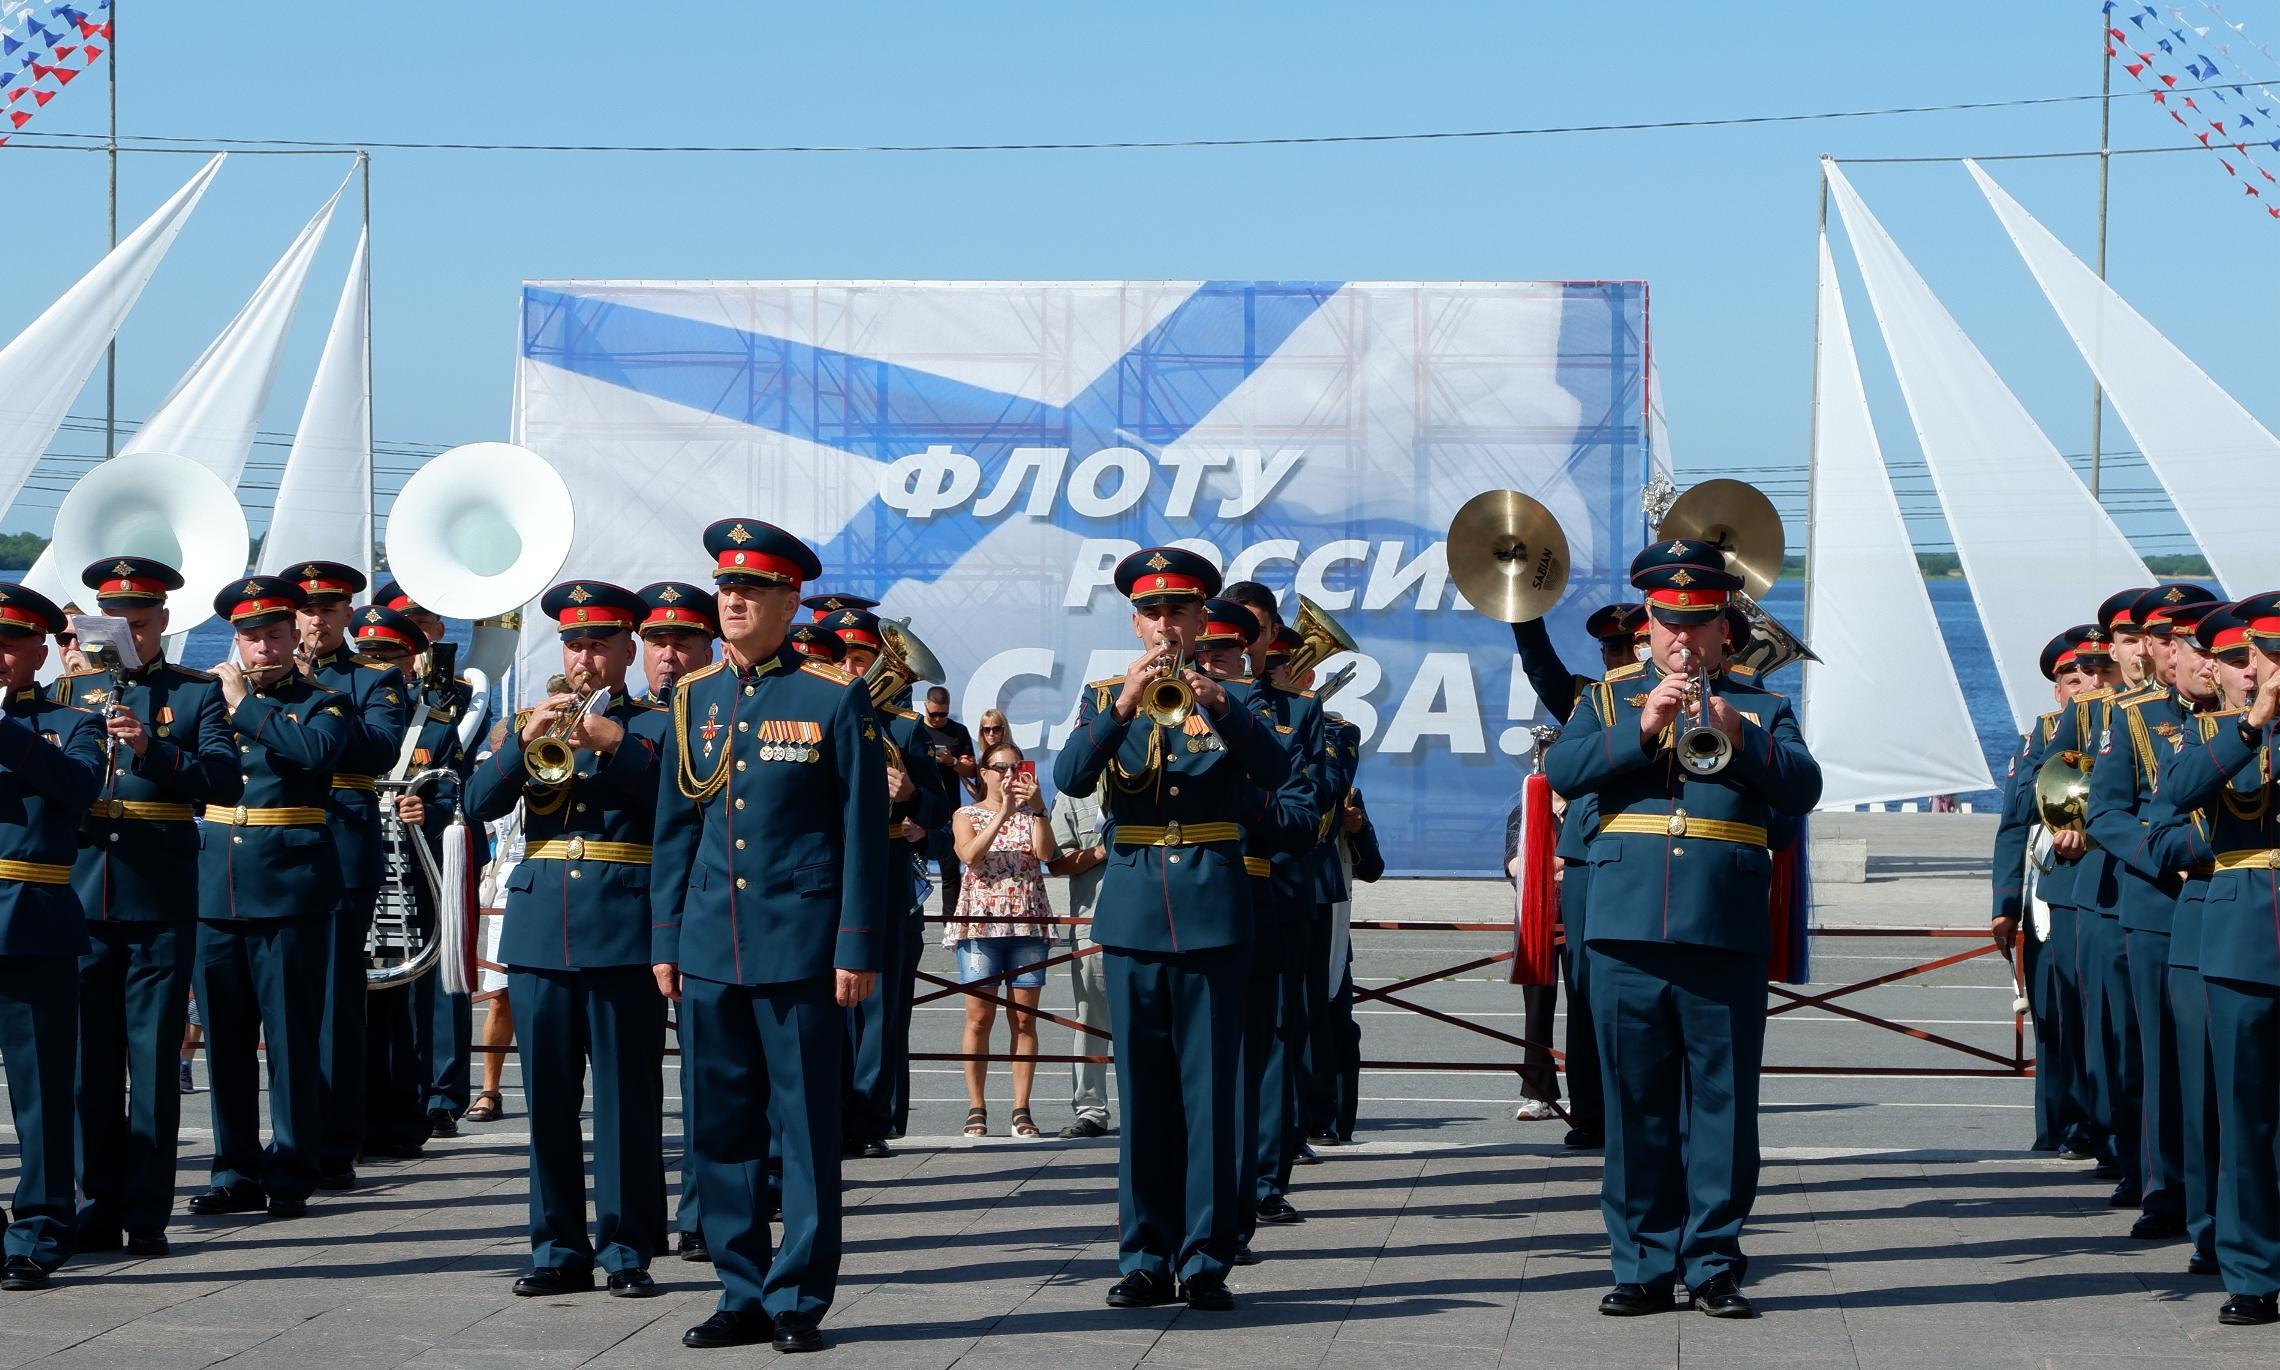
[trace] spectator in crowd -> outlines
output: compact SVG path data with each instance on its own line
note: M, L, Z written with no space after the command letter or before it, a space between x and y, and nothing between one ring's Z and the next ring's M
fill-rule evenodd
M996 708L985 710L976 726L979 747L985 750L998 745L1012 742L1009 724L1003 712ZM979 798L981 793L977 767L977 778L968 785L972 797Z
M957 857L965 865L955 913L945 930L945 945L955 952L961 984L979 985L1022 1006L1007 1013L1014 1057L1011 1135L1027 1139L1039 1135L1029 1107L1037 1048L1035 1009L1043 989L1044 969L1032 968L1046 959L1052 913L1043 882L1044 864L1056 854L1043 812L1034 768L1012 743L990 748L983 756L984 795L981 802L960 808L951 821ZM986 1061L972 1058L964 1064L970 1106L963 1131L970 1136L987 1136ZM969 995L962 1051L975 1058L986 1052L997 1005L985 998Z
M921 714L922 731L931 757L942 768L944 791L955 800L961 793L978 800L984 795L973 738L964 724L950 717L948 691L940 686L929 687ZM930 833L929 854L938 864L946 904L956 899L961 886L960 862L954 838L955 824L946 824Z
M1049 824L1056 853L1047 870L1070 881L1069 917L1087 919L1093 916L1108 854L1103 831L1103 814L1097 793L1079 797L1058 793L1049 810ZM1068 965L1078 1023L1105 1032L1111 1030L1104 962L1098 953L1090 925L1066 927L1069 951L1076 956ZM1071 1107L1075 1117L1058 1135L1069 1140L1106 1136L1110 1130L1107 1096L1108 1064L1096 1061L1073 1063ZM1071 1054L1109 1056L1110 1040L1079 1030ZM978 725L984 749L1005 736L1003 715L992 709Z

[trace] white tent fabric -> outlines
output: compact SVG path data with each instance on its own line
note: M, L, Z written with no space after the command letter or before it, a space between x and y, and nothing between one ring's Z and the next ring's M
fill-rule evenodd
M0 510L11 506L40 457L46 452L67 411L225 160L218 154L0 352Z
M1991 647L2016 726L2021 730L2050 706L2050 691L2039 670L2039 653L2052 635L2086 618L2097 599L2115 589L2152 581L2144 563L1993 368L1942 305L1831 160L1822 165L1843 222ZM2054 598L2049 592L2055 568L2066 583L2083 587L2084 604Z
M2242 473L2280 470L2280 441L1992 180L1975 162L1967 166L2076 346L2097 377L2219 580L2242 595L2280 584L2280 540L2272 536L2268 505L2243 497Z
M195 361L153 413L122 447L121 455L151 450L195 459L235 488L255 437L308 272L341 193L339 188L301 231L237 315ZM44 550L26 577L25 584L61 603L77 594Z
M282 476L262 549L261 564L272 566L313 559L337 561L371 574L373 554L372 463L369 420L371 399L368 387L369 331L369 270L367 238L361 233Z
M1826 232L1819 241L1820 346L1815 360L1818 397L1810 522L1814 544L1808 609L1819 663L1805 662L1803 724L1806 740L1822 768L1824 810L1992 787L1992 783L1967 705L1953 671L1877 441ZM1910 688L1891 689L1889 662L1909 662Z

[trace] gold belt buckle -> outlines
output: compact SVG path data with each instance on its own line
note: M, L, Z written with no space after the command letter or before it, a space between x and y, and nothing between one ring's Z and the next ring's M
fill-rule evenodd
M575 861L584 859L585 851L585 840L579 836L573 836L568 839L566 848L568 859Z
M1685 837L1687 831L1688 821L1687 816L1682 809L1674 809L1666 821L1665 828L1667 835L1673 838Z
M99 801L96 808L97 816L116 819L124 815L124 802L117 799L107 799Z
M249 810L247 806L241 804L234 809L234 821L236 825L243 826L247 824L249 816Z
M1169 822L1166 829L1166 844L1170 846L1177 846L1182 845L1182 831L1179 821Z

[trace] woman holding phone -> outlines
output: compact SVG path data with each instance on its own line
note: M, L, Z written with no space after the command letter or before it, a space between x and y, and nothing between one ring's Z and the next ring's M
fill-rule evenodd
M1038 1042L1034 1011L1044 985L1051 911L1043 880L1044 864L1055 855L1050 830L1044 818L1034 766L1012 742L1002 742L984 749L980 774L984 789L979 802L960 808L952 823L955 850L964 866L955 914L945 929L945 946L955 952L961 983L981 986L1022 1006L1007 1013L1014 1061L1011 1135L1030 1139L1040 1135L1029 1108ZM986 1099L987 1061L973 1058L964 1064L970 1106L963 1131L974 1138L988 1135ZM997 1004L969 995L962 1051L975 1058L986 1052Z

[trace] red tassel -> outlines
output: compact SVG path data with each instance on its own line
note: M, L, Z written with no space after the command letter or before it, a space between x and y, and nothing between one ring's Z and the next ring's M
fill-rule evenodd
M1557 975L1555 938L1558 921L1558 887L1554 878L1556 841L1552 819L1553 794L1547 777L1540 773L1528 775L1523 787L1521 840L1519 846L1518 901L1510 982L1523 985L1550 985Z
M1795 845L1772 853L1772 875L1768 911L1770 940L1768 961L1770 981L1786 981L1794 961L1792 900L1795 890L1794 867L1797 853Z

